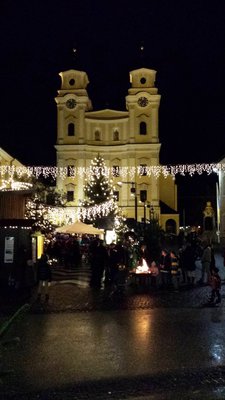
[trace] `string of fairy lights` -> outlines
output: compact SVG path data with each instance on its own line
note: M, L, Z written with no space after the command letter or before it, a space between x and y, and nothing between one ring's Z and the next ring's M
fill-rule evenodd
M89 200L80 201L78 207L69 214L67 208L62 210L58 207L48 207L48 217L51 222L61 226L65 220L69 221L76 219L81 220L87 219L93 221L99 217L106 216L114 210L119 225L119 210L115 198L112 178L118 177L135 181L137 176L143 176L159 178L161 175L165 178L171 175L174 179L178 175L187 175L192 176L197 174L201 176L204 172L209 175L216 172L225 172L225 163L182 164L172 165L143 165L136 167L114 167L107 167L100 156L91 161L90 167L83 167L67 166L63 167L51 166L26 166L0 165L0 191L11 190L26 190L31 188L32 184L26 181L32 178L39 179L39 177L57 179L68 179L66 178L76 179L83 178L85 183L84 188L84 193ZM95 193L94 188L96 184L95 180L99 180L98 184L101 195L96 191ZM102 199L97 199L100 195Z
M153 176L157 178L162 175L164 177L180 175L184 176L187 175L192 176L196 174L201 175L206 172L209 175L215 172L225 172L225 163L205 163L199 164L194 164L161 165L140 166L134 167L136 166L124 167L125 166L109 167L105 166L101 167L96 166L84 167L66 166L62 167L58 166L18 166L0 165L0 178L4 178L5 176L12 177L16 175L19 178L24 177L31 178L33 177L37 179L40 177L58 179L56 178L64 179L68 178L85 177L90 179L93 174L97 176L101 174L105 175L107 177L113 176L114 177L118 176L125 178L133 179L137 176L142 176L144 175L149 177Z

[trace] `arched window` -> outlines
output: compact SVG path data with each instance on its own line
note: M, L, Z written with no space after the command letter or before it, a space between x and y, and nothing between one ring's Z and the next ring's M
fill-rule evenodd
M100 131L98 130L97 129L94 133L95 141L100 141L101 140L100 135Z
M74 136L75 134L75 127L74 123L69 123L68 126L68 136Z
M140 164L139 171L140 176L147 176L147 165L145 164Z
M119 177L120 175L120 169L119 165L113 165L112 169L112 173L113 177Z
M146 135L147 133L147 127L146 123L142 121L140 124L140 135Z
M115 141L119 141L119 133L117 130L113 132L113 140Z
M68 165L67 170L67 177L74 177L75 175L75 166L73 165Z
M70 190L71 191L67 191L67 202L71 202L74 201L74 191Z

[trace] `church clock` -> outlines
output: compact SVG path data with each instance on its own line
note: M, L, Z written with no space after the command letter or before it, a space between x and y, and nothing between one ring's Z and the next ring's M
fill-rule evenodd
M75 99L71 99L73 98L69 99L66 101L66 107L70 109L71 109L75 108L76 104L76 103Z
M138 100L138 105L142 107L144 107L148 105L148 99L145 97L140 97Z

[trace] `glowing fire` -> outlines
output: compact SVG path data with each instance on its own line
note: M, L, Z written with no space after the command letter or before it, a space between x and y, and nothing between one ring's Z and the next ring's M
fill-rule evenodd
M137 266L136 268L136 272L137 274L140 273L151 273L149 269L148 265L145 259L142 260L142 265Z

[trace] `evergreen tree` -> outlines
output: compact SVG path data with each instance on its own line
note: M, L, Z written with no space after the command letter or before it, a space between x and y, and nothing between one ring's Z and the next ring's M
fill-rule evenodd
M91 161L91 172L90 181L85 184L84 190L85 196L85 200L81 203L80 208L80 217L83 222L90 223L99 228L110 229L121 229L121 222L122 218L120 215L113 189L112 180L109 180L107 173L107 169L105 166L104 159L99 156Z
M56 206L62 206L62 196L56 192L54 187L51 187L39 181L34 182L34 186L30 197L28 197L26 202L25 217L27 219L33 219L34 222L31 229L40 231L44 234L52 232L54 228L53 224L50 219L49 215L49 211Z

